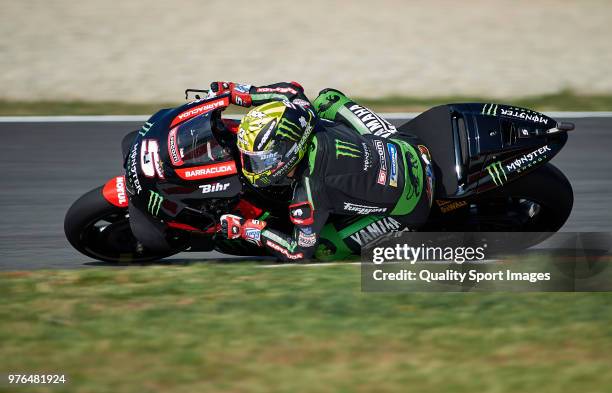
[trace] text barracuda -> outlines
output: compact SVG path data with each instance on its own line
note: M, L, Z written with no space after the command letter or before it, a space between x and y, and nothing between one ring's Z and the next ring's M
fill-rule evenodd
M184 112L181 113L176 117L180 120L186 119L205 112L224 106L223 101L218 100L192 108Z
M216 174L222 174L231 172L233 167L230 165L224 165L220 166L190 170L185 172L185 177L187 178L203 176L211 175Z

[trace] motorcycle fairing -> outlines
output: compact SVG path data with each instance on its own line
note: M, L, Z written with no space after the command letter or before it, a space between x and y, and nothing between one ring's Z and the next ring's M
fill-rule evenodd
M436 180L436 199L464 199L500 186L548 162L563 146L567 139L567 133L551 133L559 124L554 120L540 113L526 109L500 104L472 103L443 105L432 108L397 129L400 134L409 134L419 137L431 152ZM511 171L501 172L497 163L510 166L512 162L541 148L545 148L546 152L538 161L521 171ZM502 179L497 178L496 167Z

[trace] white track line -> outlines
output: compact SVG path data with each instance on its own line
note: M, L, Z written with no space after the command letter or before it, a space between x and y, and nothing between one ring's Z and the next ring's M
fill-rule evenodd
M53 123L94 122L100 122L104 123L111 122L144 122L151 116L147 115L93 115L91 116L0 116L0 123ZM593 118L612 117L612 112L544 112L544 114L553 118ZM400 113L380 113L385 118L393 120L410 119L415 117L420 113L412 112L404 112ZM229 115L228 118L240 119L243 115Z
M361 265L361 262L320 262L318 263L281 263L273 264L259 265L256 267L265 268L295 267L325 267L343 265L343 266L350 265ZM423 261L418 263L420 266L429 264L438 265L444 265L448 264L449 265L453 263L452 261ZM472 264L486 264L499 262L501 260L490 259L479 261L475 261L469 262ZM385 265L396 264L404 264L407 262L385 262ZM457 264L457 266L461 266L461 264Z
M323 263L282 263L263 265L259 265L256 267L263 268L271 268L292 267L325 267L342 265L346 266L347 265L360 265L362 262L331 262L327 263L321 262Z

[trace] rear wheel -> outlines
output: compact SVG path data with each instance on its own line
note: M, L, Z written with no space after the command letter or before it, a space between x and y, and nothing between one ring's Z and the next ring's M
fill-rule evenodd
M95 259L108 262L137 263L155 261L182 251L182 249L178 249L165 253L160 253L145 249L133 235L130 226L127 208L120 208L107 202L102 193L103 187L98 187L79 198L69 209L64 219L64 228L67 239L73 247L83 254Z
M451 213L443 214L431 221L426 229L430 231L482 232L538 232L540 235L526 234L525 241L525 247L539 243L562 227L570 215L573 204L573 191L570 183L563 173L551 164L547 164L534 171L508 184L489 192L485 193L471 201L466 206Z
M476 203L477 214L481 217L480 224L485 229L489 227L494 230L536 232L557 232L564 224L570 215L573 205L573 191L570 183L563 173L551 164L547 164L533 172L491 192L483 195Z

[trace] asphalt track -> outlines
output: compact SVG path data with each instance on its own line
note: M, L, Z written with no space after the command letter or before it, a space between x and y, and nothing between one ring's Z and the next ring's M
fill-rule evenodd
M81 268L100 264L74 251L63 234L63 218L71 203L84 193L122 172L121 163L120 142L124 134L140 127L140 122L4 122L0 122L2 183L0 190L0 270L15 270ZM566 174L573 186L575 196L574 209L562 231L612 231L612 117L562 119L576 122L576 130L570 133L568 144L552 162ZM182 253L170 259L168 263L180 263L207 258L223 258L219 253ZM403 124L408 119L393 119L396 124Z

